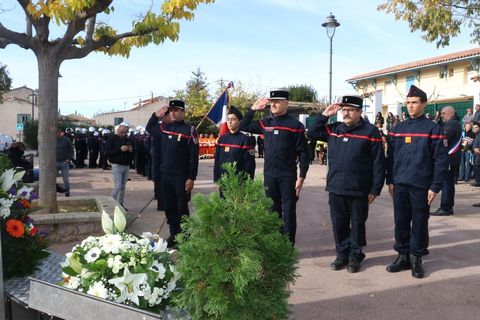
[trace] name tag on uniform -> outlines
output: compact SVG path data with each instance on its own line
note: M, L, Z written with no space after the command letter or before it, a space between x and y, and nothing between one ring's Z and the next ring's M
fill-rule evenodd
M412 137L407 136L406 138L405 136L405 142L406 144L410 144L412 141Z
M344 137L343 140L343 142L348 142L348 138L346 137Z
M225 147L224 150L225 152L229 152L230 147Z
M274 130L274 134L277 135L279 134L279 131L278 130Z
M177 141L181 141L181 136L179 134L177 137Z
M168 138L171 139L172 139L172 135L169 135Z

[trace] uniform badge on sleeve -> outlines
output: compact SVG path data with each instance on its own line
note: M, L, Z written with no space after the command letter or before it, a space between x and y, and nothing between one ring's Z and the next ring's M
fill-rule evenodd
M251 149L248 150L248 151L250 155L254 156L255 154L255 149L253 148Z
M412 143L412 137L408 136L406 137L405 138L405 143L408 144Z

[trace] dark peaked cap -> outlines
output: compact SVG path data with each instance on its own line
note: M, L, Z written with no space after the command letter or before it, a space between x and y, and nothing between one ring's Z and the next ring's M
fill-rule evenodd
M237 107L231 106L228 111L228 114L233 114L237 116L238 120L242 120L243 117L242 113L236 108Z
M414 85L411 85L411 86L407 95L407 97L419 97L422 103L427 101L427 97L426 93Z
M169 109L172 108L176 108L180 109L185 110L185 103L181 100L170 100L169 103Z

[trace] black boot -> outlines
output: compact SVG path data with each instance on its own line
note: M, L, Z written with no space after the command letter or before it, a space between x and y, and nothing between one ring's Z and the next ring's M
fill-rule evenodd
M331 263L330 266L331 269L337 271L342 269L346 266L347 266L349 262L349 258L337 257L334 262Z
M398 272L404 270L408 270L410 267L410 258L408 254L399 254L392 264L388 265L386 268L387 271L393 273Z
M424 277L424 271L422 267L422 261L421 256L417 256L413 255L411 257L411 268L412 276L415 278L419 278L419 279Z
M355 273L359 271L360 270L361 262L365 258L365 254L361 252L361 253L358 254L354 254L349 257L349 261L347 271L351 273Z

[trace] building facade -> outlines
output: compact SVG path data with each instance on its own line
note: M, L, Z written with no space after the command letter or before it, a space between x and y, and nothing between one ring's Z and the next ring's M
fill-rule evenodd
M128 122L130 126L135 127L139 125L145 126L152 114L152 113L157 111L163 106L168 104L168 99L164 97L156 97L151 99L144 101L139 102L135 107L129 110L116 112L97 114L94 118L98 126L115 126L123 122Z
M372 122L377 112L381 112L385 116L389 111L396 115L400 114L405 106L406 96L411 85L415 85L425 91L428 97L428 103L425 111L433 117L436 111L447 105L453 106L461 119L465 113L467 108L472 108L474 104L480 103L480 83L479 78L480 48L472 49L422 60L406 63L359 75L346 80L354 87L358 94L364 97L365 112Z
M38 118L39 110L36 97L33 89L24 86L22 87L16 88L2 94L3 102L0 106L0 133L9 135L18 141L23 141L23 125L28 121Z

